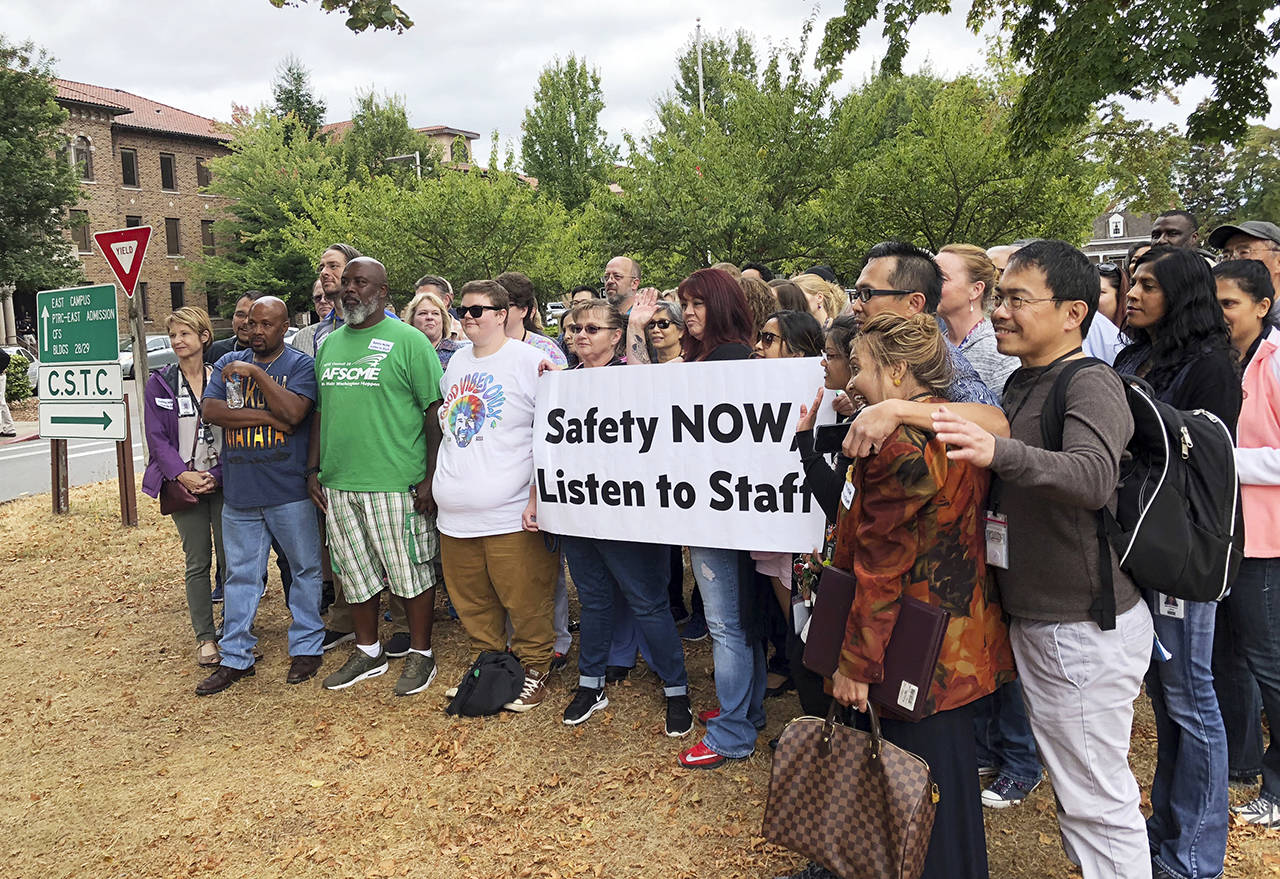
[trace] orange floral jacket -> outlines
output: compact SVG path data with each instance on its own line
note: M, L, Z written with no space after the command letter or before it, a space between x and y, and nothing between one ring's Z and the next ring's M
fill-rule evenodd
M855 681L878 682L883 679L883 659L903 594L951 612L926 708L929 714L959 707L994 691L996 687L1014 678L1012 652L994 582L985 565L984 507L989 479L987 471L947 459L944 446L930 433L903 425L885 441L879 453L854 465L854 497L838 522L833 564L855 574L856 593L847 624L839 667L842 674Z

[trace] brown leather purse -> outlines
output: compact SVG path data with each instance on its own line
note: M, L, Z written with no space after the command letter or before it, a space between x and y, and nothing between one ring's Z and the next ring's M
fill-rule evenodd
M882 739L875 706L869 706L870 734L836 722L837 704L834 700L827 718L802 717L790 722L783 730L774 757L762 832L763 837L803 855L845 879L918 879L922 871L931 836L939 794L928 765L921 758Z

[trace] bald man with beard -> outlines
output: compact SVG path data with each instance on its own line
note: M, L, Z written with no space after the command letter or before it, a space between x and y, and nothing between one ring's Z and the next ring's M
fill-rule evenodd
M223 540L228 569L224 584L225 595L223 635L219 645L223 663L195 688L198 696L212 695L255 673L255 637L252 626L263 591L261 578L273 539L282 548L294 576L287 603L293 619L287 634L291 659L286 681L296 685L314 676L321 665L322 644L320 542L318 525L307 490L306 471L311 415L317 396L313 358L283 344L289 314L284 301L268 295L253 302L245 325L250 348L225 354L216 362L200 407L203 420L224 428L221 458L224 485ZM228 402L227 383L239 382L244 405L233 408Z

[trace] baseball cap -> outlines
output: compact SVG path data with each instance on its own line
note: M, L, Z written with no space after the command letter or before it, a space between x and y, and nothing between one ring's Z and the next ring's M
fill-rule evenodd
M1225 225L1217 227L1209 236L1207 243L1215 249L1221 249L1229 238L1238 234L1243 234L1256 238L1270 241L1280 246L1280 227L1270 222L1255 220L1250 220L1234 225Z

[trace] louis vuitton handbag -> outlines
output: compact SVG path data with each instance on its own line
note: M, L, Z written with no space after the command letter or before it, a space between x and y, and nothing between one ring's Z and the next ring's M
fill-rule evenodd
M839 705L834 701L826 719L809 716L790 721L782 732L774 757L762 832L764 838L804 855L844 879L918 879L922 871L934 822L938 792L927 763L915 755L882 739L874 706L869 706L871 732L864 732L835 721Z

